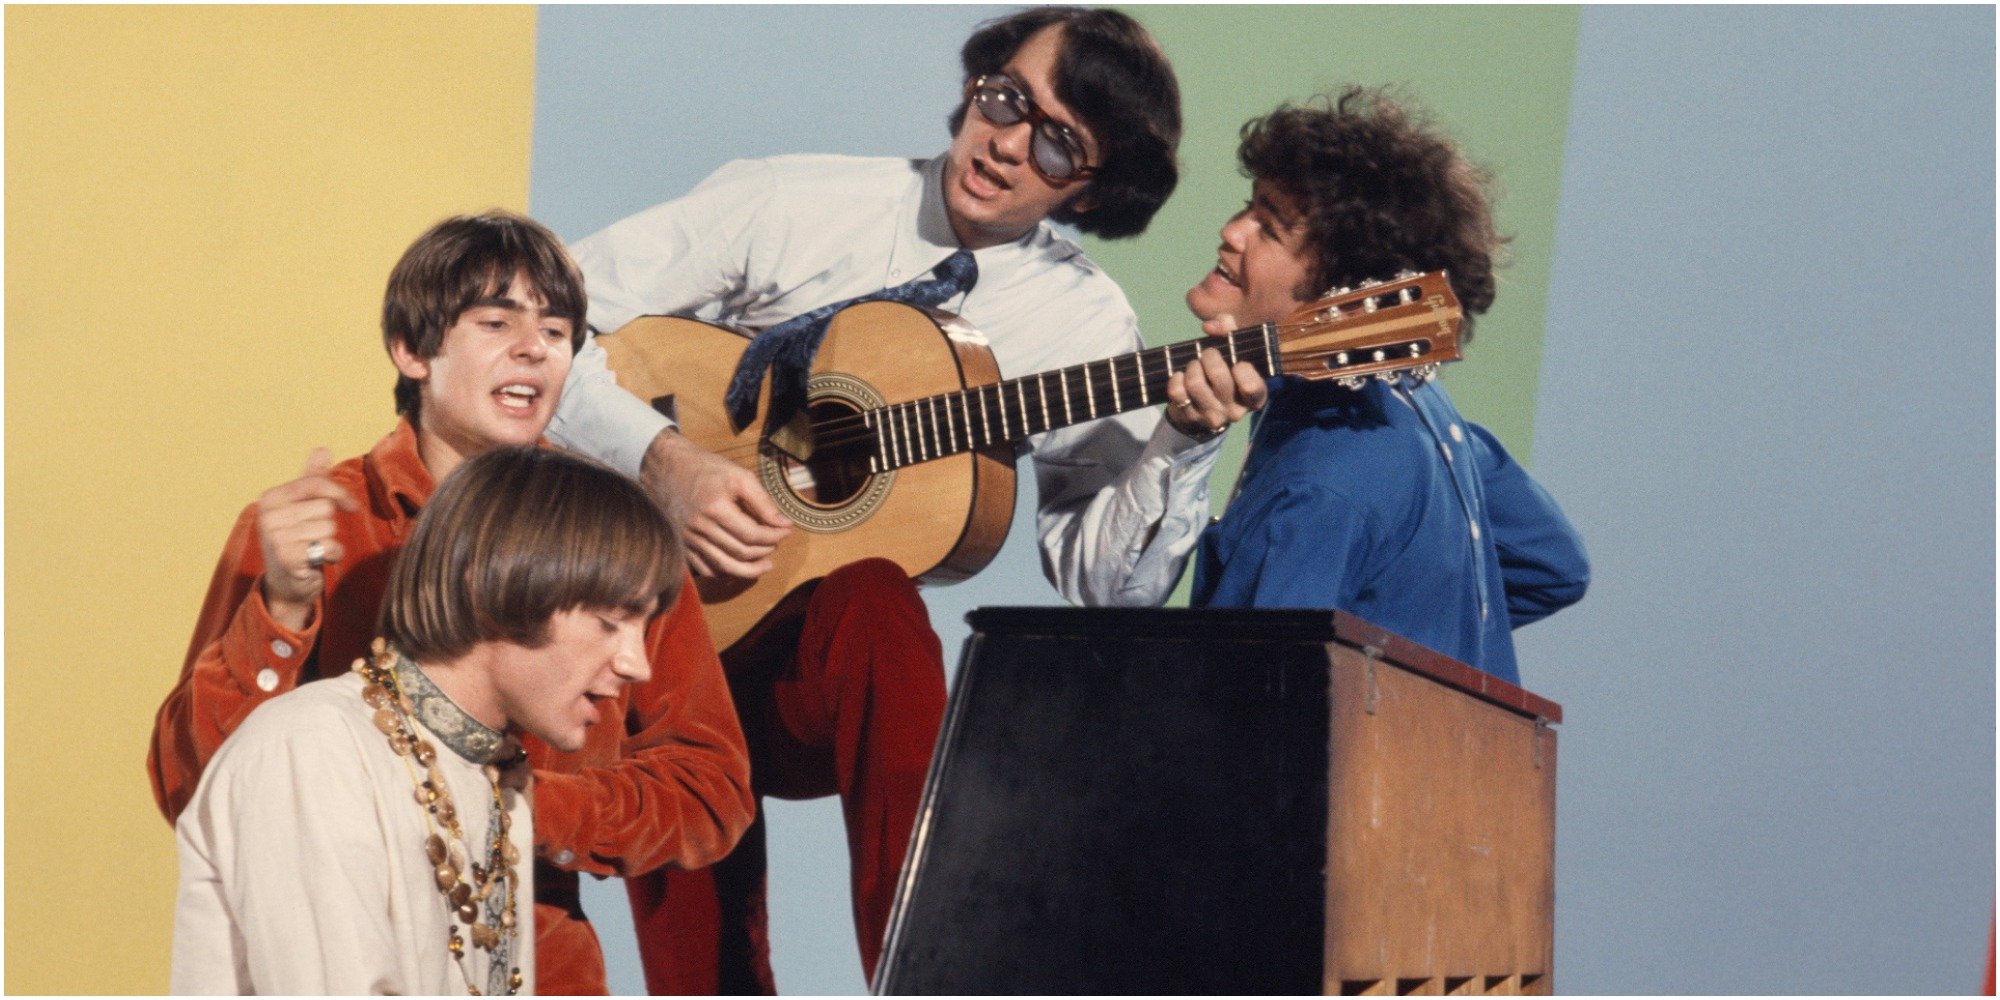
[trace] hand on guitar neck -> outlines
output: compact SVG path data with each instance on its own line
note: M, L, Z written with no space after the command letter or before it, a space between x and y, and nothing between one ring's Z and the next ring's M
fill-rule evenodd
M698 577L728 576L752 580L772 570L775 547L793 528L753 473L687 440L673 427L662 431L649 447L640 467L640 481L649 493L681 523L691 571Z
M1201 441L1213 437L1250 412L1263 408L1267 391L1264 377L1248 362L1239 361L1232 367L1218 349L1207 348L1183 370L1175 374L1168 384L1165 419L1183 434ZM1233 318L1220 316L1203 324L1204 332L1213 336L1226 336L1234 331Z

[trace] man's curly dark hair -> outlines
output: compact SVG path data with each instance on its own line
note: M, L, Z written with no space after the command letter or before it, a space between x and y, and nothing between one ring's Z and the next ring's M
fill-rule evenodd
M1392 98L1386 90L1353 86L1334 98L1324 94L1299 104L1285 103L1272 113L1244 124L1238 154L1242 171L1252 179L1271 182L1296 199L1305 218L1307 250L1314 256L1306 287L1298 297L1310 301L1331 287L1352 287L1367 279L1387 280L1400 271L1445 270L1465 312L1462 337L1470 340L1474 314L1484 312L1494 300L1496 258L1508 240L1494 228L1489 193L1491 179L1420 113Z

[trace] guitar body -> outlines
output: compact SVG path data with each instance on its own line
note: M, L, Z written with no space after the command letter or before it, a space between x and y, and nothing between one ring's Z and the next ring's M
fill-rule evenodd
M716 577L698 582L716 648L731 647L804 586L847 564L871 557L886 558L924 582L955 582L983 569L997 552L1009 529L1015 498L1014 450L1010 445L970 451L872 474L840 447L840 429L865 409L996 383L999 370L982 338L950 314L878 301L845 308L832 319L809 376L807 416L783 429L763 426L771 389L767 378L760 394L757 420L740 432L732 424L722 398L749 339L743 332L678 317L642 317L600 339L619 385L673 418L689 440L755 473L795 527L773 555L774 570L753 581Z

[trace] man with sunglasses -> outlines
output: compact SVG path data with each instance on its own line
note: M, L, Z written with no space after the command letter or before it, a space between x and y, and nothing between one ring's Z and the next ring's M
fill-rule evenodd
M1123 292L1050 222L1112 239L1140 234L1177 184L1178 88L1164 54L1141 26L1117 11L1038 7L980 27L961 50L966 82L946 154L928 161L799 155L727 164L686 196L636 214L575 245L599 330L613 330L640 314L688 314L767 332L749 348L751 358L793 318L831 304L921 285L925 303L962 316L987 337L1004 376L1012 377L1137 351L1143 346ZM867 559L819 581L803 616L766 642L740 644L723 656L752 751L754 791L790 799L839 794L847 827L855 918L864 971L872 975L944 705L941 647L911 580L893 562ZM1232 368L1213 350L1172 381L1167 412L1143 409L1031 438L1039 491L1038 529L1046 575L1068 600L1090 605L1158 605L1171 591L1207 513L1206 486L1221 429L1262 403L1264 384L1247 364ZM752 473L691 445L644 403L617 389L594 342L580 356L550 436L639 476L655 496L683 510L690 560L698 574L754 577L772 569L772 552L791 527ZM765 932L763 831L760 819L729 858L707 871L667 873L630 882L649 988L658 994L773 990ZM753 400L762 362L739 374ZM771 372L774 394L788 389L782 363Z

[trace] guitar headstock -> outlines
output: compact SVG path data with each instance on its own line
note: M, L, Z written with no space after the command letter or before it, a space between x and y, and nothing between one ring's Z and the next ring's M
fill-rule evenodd
M1459 336L1463 314L1444 271L1419 274L1407 273L1387 282L1366 282L1356 289L1340 289L1292 314L1276 326L1280 372L1309 379L1335 379L1357 389L1368 375L1387 377L1394 373L1415 369L1419 377L1429 377L1440 364L1461 359Z

